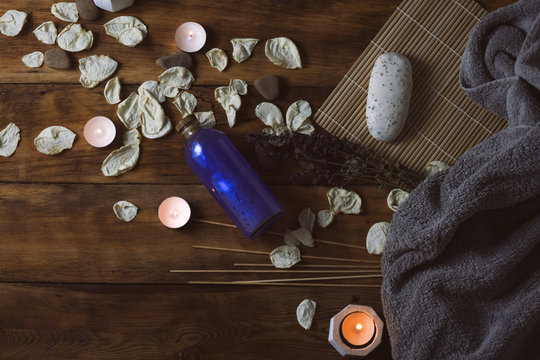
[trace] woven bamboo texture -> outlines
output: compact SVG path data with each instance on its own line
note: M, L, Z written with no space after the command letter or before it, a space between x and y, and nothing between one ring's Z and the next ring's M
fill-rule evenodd
M470 32L488 12L473 0L405 0L399 6L316 113L314 117L315 122L332 134L356 143L362 143L392 162L399 163L421 174L426 163L437 159L452 165L464 152L505 127L505 121L473 103L460 88L459 75L461 57L465 49ZM398 138L391 143L380 142L371 137L366 126L365 111L369 79L375 60L384 52L400 52L410 59L413 70L413 89L409 113L404 129Z

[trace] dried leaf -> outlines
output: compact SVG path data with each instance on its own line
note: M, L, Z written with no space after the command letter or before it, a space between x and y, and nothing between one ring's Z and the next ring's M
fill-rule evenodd
M195 96L185 91L181 92L174 99L173 103L183 116L181 117L186 117L187 115L192 114L194 110L197 105L197 100Z
M272 264L277 268L290 268L301 260L300 255L300 251L297 247L288 245L284 245L275 249L271 252L270 257Z
M33 68L38 68L42 66L44 60L44 56L42 52L38 51L31 53L24 56L23 55L22 62L27 66Z
M393 189L389 194L387 198L387 204L390 209L395 212L401 204L402 203L406 200L409 195L409 193L403 190L399 189Z
M298 322L304 329L309 330L312 324L316 309L316 302L309 299L304 299L298 306L296 312Z
M280 66L287 69L291 69L302 68L300 56L297 48L293 41L285 37L277 37L266 41L265 49L265 53L267 57L270 61L276 65Z
M7 157L11 156L16 150L20 139L20 129L13 123L9 123L0 133L0 156Z
M233 127L236 121L236 113L240 108L241 104L241 100L239 94L235 90L228 86L223 86L215 89L215 92L214 92L216 100L221 104L225 111L227 116L228 123L231 128Z
M27 20L28 13L15 10L8 10L0 19L0 32L5 35L12 37L18 35L22 29Z
M298 220L301 227L304 228L308 229L310 232L314 230L313 229L315 221L315 215L313 211L309 208L305 208L300 212Z
M256 115L265 125L273 127L277 125L283 125L284 121L283 116L279 108L275 105L271 103L267 102L263 102L258 104L255 110Z
M147 138L153 139L162 137L169 133L172 128L172 124L168 117L166 117L164 110L158 101L152 96L150 92L145 89L142 89L138 99L138 104L142 134Z
M70 130L62 126L52 126L43 130L34 140L34 144L37 150L43 154L54 155L59 153L66 149L71 149L75 138L77 135Z
M93 46L93 34L91 31L83 29L80 24L68 24L58 36L57 40L59 47L66 51L73 52L78 52L89 49Z
M79 60L79 68L81 72L80 83L87 88L92 88L98 85L102 81L111 76L116 70L118 63L113 59L108 56L102 55L101 56L93 55L92 56L86 57Z
M247 89L247 85L246 81L239 79L231 79L229 85L230 89L235 91L240 95L246 95L248 90Z
M119 149L112 151L106 158L103 162L101 169L102 173L106 176L118 176L127 172L135 167L139 158L140 151L140 147L136 144L129 145L123 146Z
M158 102L163 103L166 99L164 92L163 94L163 89L157 81L149 80L150 81L145 81L138 89L138 93L140 94L142 89L146 89L148 91L155 97Z
M198 120L203 128L211 128L215 126L216 122L216 120L212 111L207 111L209 112L196 112L192 114L198 119Z
M106 34L112 36L125 46L134 47L142 42L148 32L145 24L137 18L132 16L120 16L111 20L104 25L106 32Z
M57 30L55 24L51 21L47 21L38 26L33 32L37 39L41 42L45 44L54 45L56 41L57 35Z
M425 172L427 176L430 176L436 173L444 170L450 167L450 165L440 161L430 161L425 167Z
M380 222L374 224L369 230L366 239L366 245L368 253L373 254L381 254L383 251L386 243L387 237L388 232L390 228L390 223L386 222Z
M254 48L260 40L253 38L236 38L231 40L233 48L233 53L232 57L237 63L241 63L250 57Z
M215 68L221 72L226 68L228 63L228 59L227 55L224 50L217 48L213 48L206 53L206 55L212 67Z
M308 118L312 115L312 110L308 102L303 100L299 100L290 105L287 111L286 118L286 124L290 131L295 132L301 133L307 135L312 135L315 131L315 129Z
M116 76L108 81L105 86L104 90L104 94L107 102L109 104L116 104L120 102L121 101L120 97L121 85L118 76Z
M359 214L361 210L361 206L362 202L359 195L353 191L349 191L339 188L335 187L330 189L327 196L331 209L332 210L337 213L341 212L347 214Z
M125 221L128 222L132 221L136 216L139 208L130 202L126 201L117 201L113 206L113 210L117 218Z
M123 134L122 138L122 142L124 146L129 145L139 145L141 140L140 132L136 129L132 129Z
M326 227L333 222L335 215L335 213L330 210L322 210L317 213L317 221L320 226L324 228Z
M194 78L190 70L184 67L179 66L175 66L168 69L159 76L160 86L161 84L163 92L167 97L171 98L175 97L179 93L179 89L188 90L191 86L195 79Z
M121 102L118 106L117 111L117 115L123 124L129 129L133 129L137 128L140 122L140 119L138 107L138 101L139 95L133 91L128 98Z
M61 2L60 3L56 3L52 5L51 10L52 15L63 21L70 22L74 23L78 21L79 17L78 10L75 2Z
M293 246L297 246L300 245L300 240L293 234L292 230L288 229L287 229L284 235L284 243L287 245Z

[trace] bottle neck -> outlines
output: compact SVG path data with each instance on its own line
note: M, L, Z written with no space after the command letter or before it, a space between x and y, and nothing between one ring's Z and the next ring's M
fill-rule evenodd
M197 121L193 121L189 123L182 129L182 137L183 135L186 140L188 140L191 138L202 129L201 124Z

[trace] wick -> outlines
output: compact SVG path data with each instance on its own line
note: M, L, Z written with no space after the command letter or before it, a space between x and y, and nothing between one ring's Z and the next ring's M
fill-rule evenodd
M362 324L358 323L356 326L357 331L358 330L361 330L362 328Z
M102 129L98 128L97 130L96 128L96 134L98 135L102 135L102 131L103 133Z
M193 33L191 30L189 33L189 37L192 38L193 37Z
M179 213L177 210L173 210L172 213L172 214L174 217L178 217Z

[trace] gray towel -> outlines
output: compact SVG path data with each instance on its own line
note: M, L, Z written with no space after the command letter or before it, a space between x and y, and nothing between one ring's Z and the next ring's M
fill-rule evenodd
M478 104L508 120L509 126L468 151L451 168L430 177L415 189L394 215L382 261L383 278L382 299L394 359L540 359L540 0L516 2L489 15L473 31L462 60L460 79L463 90Z

